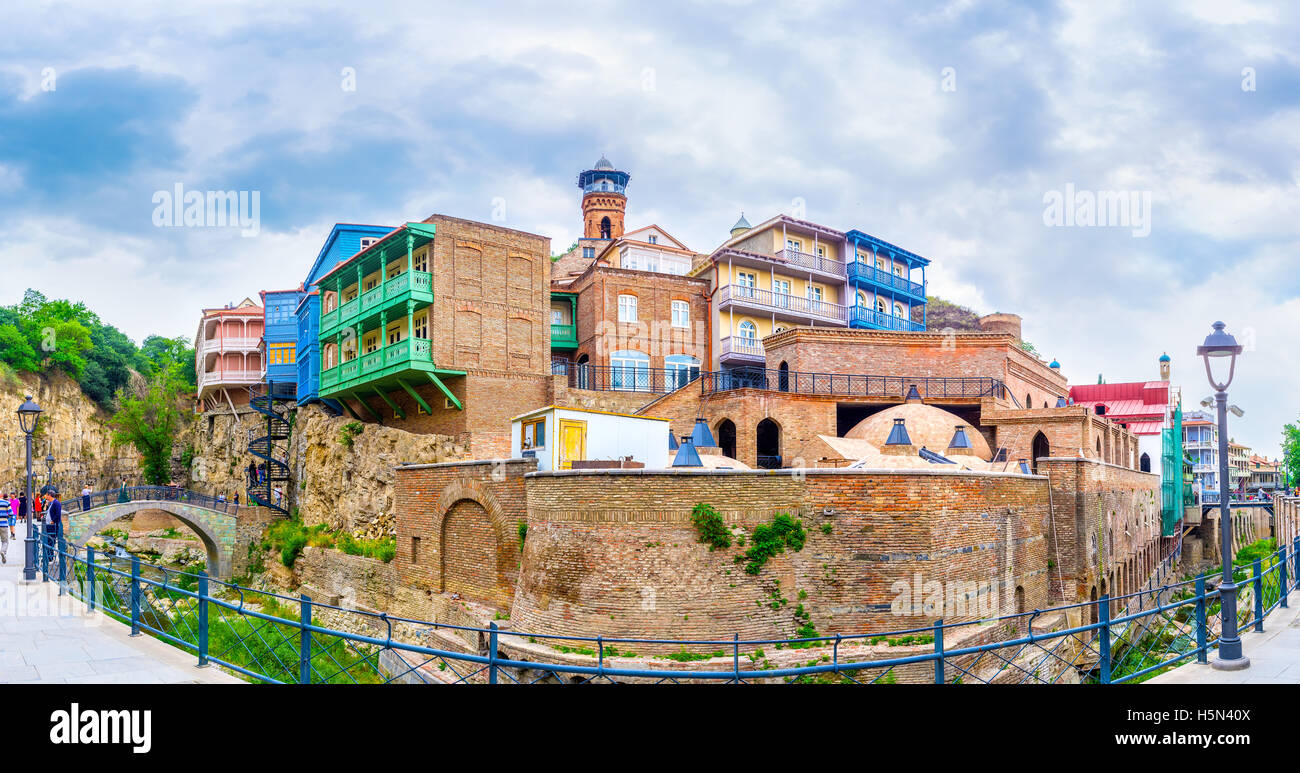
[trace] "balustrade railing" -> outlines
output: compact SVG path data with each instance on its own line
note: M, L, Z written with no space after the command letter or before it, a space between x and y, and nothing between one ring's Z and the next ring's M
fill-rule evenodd
M1209 587L1205 574L1174 583L1153 582L1133 593L1029 612L952 622L924 619L908 629L839 635L756 639L726 638L677 640L534 633L432 622L376 613L243 587L209 577L67 545L60 536L43 535L38 560L42 579L131 627L133 636L144 631L195 654L199 665L213 664L260 682L316 683L407 682L442 683L630 682L1039 683L1079 682L1118 683L1139 681L1194 658L1203 664L1218 644L1222 626L1218 589ZM1300 537L1291 544L1238 570L1238 627L1262 632L1269 612L1287 605L1300 571ZM661 659L636 654L649 648L675 654Z
M223 512L230 512L238 506L222 497L215 497L174 486L131 486L123 488L112 489L94 492L88 495L75 495L69 494L61 501L64 513L69 515L84 512L86 503L92 509L114 504L138 501L172 501L199 506Z
M704 393L708 394L746 388L806 394L873 397L905 397L913 384L923 399L960 397L973 398L988 396L1001 398L1006 396L1006 388L1001 380L985 377L917 377L801 372L743 366L720 372L701 373L701 386Z

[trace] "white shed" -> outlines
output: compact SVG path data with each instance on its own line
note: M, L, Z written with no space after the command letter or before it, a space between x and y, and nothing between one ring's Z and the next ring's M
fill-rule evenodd
M557 470L572 469L574 460L615 461L629 457L649 469L663 469L669 466L669 421L665 419L578 408L566 408L552 405L514 417L511 421L511 457L536 456L539 470Z

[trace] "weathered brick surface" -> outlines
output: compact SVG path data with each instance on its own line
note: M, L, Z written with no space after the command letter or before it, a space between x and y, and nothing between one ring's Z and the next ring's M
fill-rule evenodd
M1054 517L1049 529L1050 555L1057 568L1052 571L1052 585L1064 594L1056 600L1068 603L1090 600L1094 593L1118 595L1136 590L1173 545L1161 538L1160 476L1089 459L1053 457L1038 459L1039 471L1050 479Z
M407 596L405 613L433 612L432 594L439 593L458 594L463 598L508 610L519 570L518 524L525 521L524 474L536 469L536 460L492 460L472 462L406 466L397 468L395 497L398 508L396 523L397 547L394 563L400 584L425 594L425 600Z
M526 478L529 529L511 621L518 630L667 638L716 637L738 633L743 638L791 636L798 625L792 613L801 602L821 633L883 631L922 625L943 614L895 615L891 609L902 584L911 591L915 583L970 583L996 595L982 601L1003 613L1014 610L1020 595L1027 608L1047 606L1047 482L1043 478L1016 475L814 471L803 476L784 471L723 473L540 473ZM756 577L735 560L744 548L712 552L699 542L689 520L692 508L701 501L715 505L731 525L750 531L782 511L799 516L809 536L804 550L774 556ZM971 619L980 616L974 597L962 613L947 619Z

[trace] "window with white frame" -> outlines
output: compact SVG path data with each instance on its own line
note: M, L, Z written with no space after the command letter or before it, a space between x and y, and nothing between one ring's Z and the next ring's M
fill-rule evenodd
M563 325L563 312L558 309L551 309L551 325Z
M671 326L681 328L689 328L689 302L678 300L671 301Z
M756 274L749 272L737 271L737 281L738 289L736 294L741 297L753 297L756 284Z
M798 252L802 252L802 244L801 240L787 237L785 241L785 249Z
M361 237L359 241L359 251L364 251L378 241L378 237Z
M738 337L751 340L756 340L757 336L757 329L755 324L747 320L743 320L738 327Z
M633 323L637 321L637 297L633 295L618 295L618 320L621 322Z
M819 286L809 284L806 289L807 300L819 303L823 300L823 289Z
M649 391L649 358L647 354L636 350L620 350L612 353L610 360L611 366L611 388L620 390Z
M668 373L668 379L672 387L679 388L698 378L700 371L700 361L692 356L684 355L673 355L665 358L665 367Z
M894 303L894 316L902 318L906 316L905 310L902 304Z
M658 244L658 239L657 235L651 234L647 238L648 243L653 244Z

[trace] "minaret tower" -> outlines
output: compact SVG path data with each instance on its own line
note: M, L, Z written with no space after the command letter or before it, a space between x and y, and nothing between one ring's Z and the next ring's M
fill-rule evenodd
M1168 381L1170 380L1171 370L1171 359L1167 353L1162 353L1162 355L1159 359L1159 367L1161 380Z
M577 184L583 189L582 206L584 222L584 238L595 239L617 239L623 235L626 200L625 190L630 177L628 173L616 170L608 159L602 156L593 168L580 173Z

